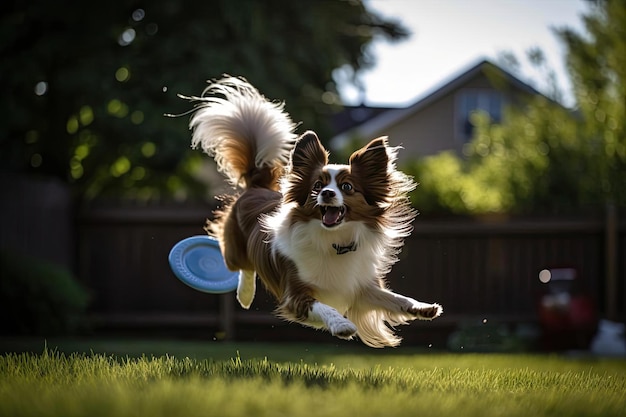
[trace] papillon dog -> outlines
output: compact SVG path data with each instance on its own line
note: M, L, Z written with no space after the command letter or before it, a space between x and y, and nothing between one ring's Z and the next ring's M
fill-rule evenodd
M389 146L386 136L377 138L351 155L347 165L329 164L329 154L313 131L306 131L299 137L295 134L296 126L284 109L284 103L269 101L244 79L226 76L220 80L211 82L201 97L192 97L197 105L190 121L193 148L199 147L215 159L218 169L239 192L228 199L207 225L207 232L218 239L226 266L233 271L240 271L236 297L243 308L248 309L254 300L257 276L277 300L276 314L284 319L327 331L342 339L360 338L366 345L374 347L397 346L402 339L393 333L393 327L417 319L430 320L442 314L441 305L420 302L388 290L385 279L412 228L412 222L416 214L407 195L415 186L414 181L395 167L397 148Z

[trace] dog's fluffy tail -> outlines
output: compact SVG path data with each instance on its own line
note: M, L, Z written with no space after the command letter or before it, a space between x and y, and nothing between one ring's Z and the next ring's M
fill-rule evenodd
M284 109L284 103L269 101L244 79L227 76L220 80L214 81L207 87L201 97L193 97L199 104L190 121L190 128L193 132L192 137L192 148L200 148L215 159L218 168L234 186L279 189L278 181L289 159L290 153L296 139L295 130L296 126Z

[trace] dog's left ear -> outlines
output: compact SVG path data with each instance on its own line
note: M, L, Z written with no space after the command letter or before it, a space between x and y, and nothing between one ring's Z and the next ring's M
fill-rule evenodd
M387 170L389 162L389 157L387 151L388 142L386 137L379 137L352 154L349 161L351 172L354 176L365 183L367 187L363 187L363 192L367 202L371 205L385 200L388 194L389 179Z
M288 180L289 186L285 193L284 197L286 201L296 201L301 207L305 204L311 192L309 180L316 172L321 170L324 166L328 164L328 153L321 143L317 135L312 131L306 131L297 141L291 155L290 167Z

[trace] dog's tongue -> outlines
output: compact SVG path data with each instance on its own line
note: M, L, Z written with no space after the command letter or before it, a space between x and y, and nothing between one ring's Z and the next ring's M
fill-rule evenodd
M324 224L324 225L329 226L336 224L338 219L339 219L341 212L339 207L327 207L322 219Z

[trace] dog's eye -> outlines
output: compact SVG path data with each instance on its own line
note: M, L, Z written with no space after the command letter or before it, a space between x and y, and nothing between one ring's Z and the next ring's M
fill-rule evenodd
M352 184L346 182L341 184L341 190L345 192L350 192L354 189L353 188Z
M323 185L324 184L320 181L316 181L313 186L313 191L320 191L322 189Z

